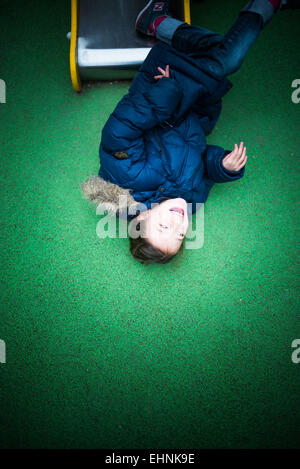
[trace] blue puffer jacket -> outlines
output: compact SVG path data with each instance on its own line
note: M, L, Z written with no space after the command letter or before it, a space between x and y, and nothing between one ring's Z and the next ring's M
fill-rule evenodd
M244 168L238 172L227 171L222 165L222 160L230 151L214 145L207 145L205 136L213 129L221 110L221 99L233 85L226 79L219 81L209 75L198 63L196 58L182 53L162 42L158 42L151 50L131 85L128 93L122 98L109 118L103 129L100 147L100 157L101 167L98 175L106 180L125 188L132 189L132 195L136 201L143 202L149 209L152 203L157 203L167 198L181 197L192 204L192 212L196 210L196 202L204 203L214 182L235 181L244 175ZM164 68L168 63L170 67L170 78L154 79L158 66Z

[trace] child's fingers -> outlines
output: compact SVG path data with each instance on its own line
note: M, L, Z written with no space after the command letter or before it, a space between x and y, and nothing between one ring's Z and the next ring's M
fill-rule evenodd
M235 162L239 162L241 160L243 152L243 142L239 143L241 144L235 146L234 155L234 160Z
M246 154L246 147L244 147L241 155L239 158L239 162L241 163L244 159Z
M236 144L235 143L234 149L229 155L228 153L228 157L233 161L236 159L238 151L238 148Z
M246 165L247 159L248 158L247 155L246 155L243 162L242 167L242 168Z
M235 146L232 152L227 154L224 158L226 160L234 158L236 149Z
M244 159L240 165L239 164L239 169L237 170L241 170L245 165L247 161L247 154Z
M169 65L166 65L166 69L164 70L163 68L159 67L156 68L163 74L163 76L170 78L169 77Z
M238 157L240 158L242 154L243 150L243 142L240 142L240 144L238 150Z
M153 77L155 78L154 79L158 80L156 79L160 79L164 76L162 75L157 75Z

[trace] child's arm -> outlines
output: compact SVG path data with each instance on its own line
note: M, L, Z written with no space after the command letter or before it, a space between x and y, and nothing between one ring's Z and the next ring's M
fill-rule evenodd
M179 84L175 79L169 78L169 70L167 68L163 75L154 77L158 81L152 87L143 93L142 92L133 94L129 93L122 98L109 118L102 131L102 145L110 151L125 151L133 145L137 145L137 140L142 136L145 131L150 129L170 118L182 97L182 91Z
M169 78L169 70L164 71L159 68L162 74L154 77L158 82L153 84L147 91L143 92L128 93L119 103L103 128L100 149L100 159L107 176L113 183L143 191L152 190L161 184L163 177L152 164L151 158L147 158L147 153L145 149L144 132L154 127L171 116L182 97L182 91L177 81ZM104 176L104 169L101 175Z
M218 146L208 145L204 156L204 161L206 165L207 177L215 182L222 182L233 181L239 179L244 175L245 167L247 160L246 149L241 141L239 148L236 144L232 152L224 150L224 149Z

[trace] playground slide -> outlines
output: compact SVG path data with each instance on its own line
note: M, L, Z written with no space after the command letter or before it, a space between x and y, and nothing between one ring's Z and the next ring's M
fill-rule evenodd
M73 87L78 93L81 89L81 83L85 80L101 80L132 79L156 41L156 38L148 38L135 31L135 20L139 11L146 4L145 0L71 0L71 32L68 36L70 40L70 68ZM170 15L190 23L190 0L169 0Z

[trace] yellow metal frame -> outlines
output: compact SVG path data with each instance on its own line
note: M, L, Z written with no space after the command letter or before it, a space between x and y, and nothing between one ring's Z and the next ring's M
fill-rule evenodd
M79 74L78 69L76 57L77 57L77 36L78 14L78 0L71 0L71 28L70 51L70 67L71 79L74 90L78 92L81 91L81 83Z
M184 0L184 20L186 23L191 24L191 20L190 5L190 0Z

